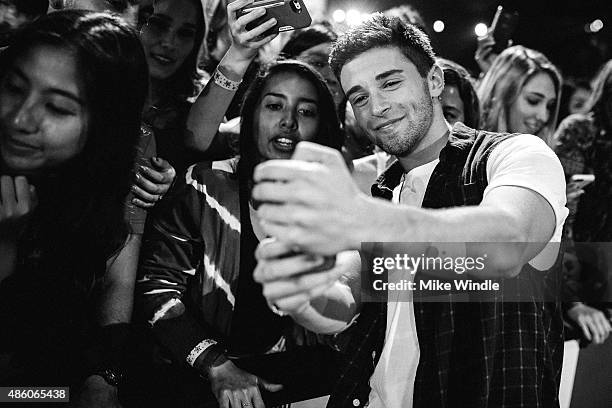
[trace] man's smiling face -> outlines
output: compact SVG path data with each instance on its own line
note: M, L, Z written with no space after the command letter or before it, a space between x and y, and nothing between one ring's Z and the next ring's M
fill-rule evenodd
M396 47L381 47L371 49L359 55L344 65L341 71L341 84L352 106L358 123L366 132L372 141L385 151L398 157L404 157L414 150L430 128L433 117L433 106L427 80L420 75L415 65Z

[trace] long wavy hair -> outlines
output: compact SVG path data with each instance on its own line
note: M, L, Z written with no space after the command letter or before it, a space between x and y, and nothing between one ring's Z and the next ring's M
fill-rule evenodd
M477 92L481 106L481 127L485 130L500 132L508 131L508 120L510 108L527 82L535 75L541 72L547 73L553 82L556 93L555 105L548 121L537 136L550 143L556 125L560 102L561 86L561 76L558 70L543 53L518 45L507 48L497 57L478 88Z
M74 272L75 281L90 287L96 274L104 272L104 262L121 246L127 235L124 217L124 203L130 186L136 146L140 134L141 114L148 89L148 69L144 53L136 32L119 18L105 13L94 13L77 10L65 10L48 14L25 26L17 35L2 55L0 77L4 76L15 60L34 47L45 46L60 47L74 54L85 90L84 98L88 113L86 141L81 152L56 168L49 170L36 182L40 203L33 217L39 241L46 249L54 269Z
M592 85L593 90L583 109L584 112L592 112L597 123L608 132L612 132L612 60L610 60L604 64L594 79Z
M296 74L310 82L315 87L319 101L318 106L320 114L317 137L313 142L336 149L340 152L343 140L341 129L333 98L324 80L319 73L305 63L293 60L281 60L261 68L245 95L241 115L242 121L241 126L239 147L240 151L240 158L238 164L238 176L243 186L250 185L255 166L260 162L260 155L254 135L255 112L261 101L263 91L268 82L277 75L283 73L291 73Z

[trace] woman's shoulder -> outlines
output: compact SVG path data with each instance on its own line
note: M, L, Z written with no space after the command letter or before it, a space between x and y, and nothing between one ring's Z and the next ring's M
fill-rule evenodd
M207 195L220 195L233 194L238 191L238 179L230 163L224 163L221 165L217 162L207 161L203 161L188 167L184 174L183 179L184 184L193 188L198 192Z

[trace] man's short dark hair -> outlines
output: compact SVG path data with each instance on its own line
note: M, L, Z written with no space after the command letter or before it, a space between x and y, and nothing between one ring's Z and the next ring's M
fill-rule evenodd
M421 77L426 77L435 62L435 54L431 46L430 41L426 34L416 26L409 24L403 24L399 18L386 16L380 13L376 13L367 20L349 30L339 38L332 48L330 56L330 65L335 75L339 80L342 67L361 54L373 48L384 48L397 47L416 67Z

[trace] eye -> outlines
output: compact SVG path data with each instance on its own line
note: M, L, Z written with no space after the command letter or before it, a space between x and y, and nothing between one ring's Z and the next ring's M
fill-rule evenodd
M526 99L528 104L532 106L534 106L538 105L541 101L541 99L536 97L527 97Z
M299 114L305 117L316 117L318 114L317 110L312 108L300 108L298 111Z
M183 28L177 31L178 36L184 39L191 39L195 38L196 33L195 30L187 28Z
M274 103L270 102L272 103L268 103L264 106L269 110L274 111L278 111L282 109L282 105L278 103Z
M456 121L458 119L458 115L452 110L448 109L444 109L443 112L444 117L449 121L452 122Z
M363 95L358 95L353 98L352 99L351 103L353 106L357 106L359 107L364 106L367 102L367 96Z
M153 31L154 32L159 33L167 31L169 27L169 23L164 20L161 18L154 15L147 20L146 27Z
M394 80L390 80L386 81L383 85L383 88L388 89L395 89L400 85L401 81L396 79Z
M47 110L53 114L57 116L72 116L76 114L73 110L54 103L47 103L46 106Z

